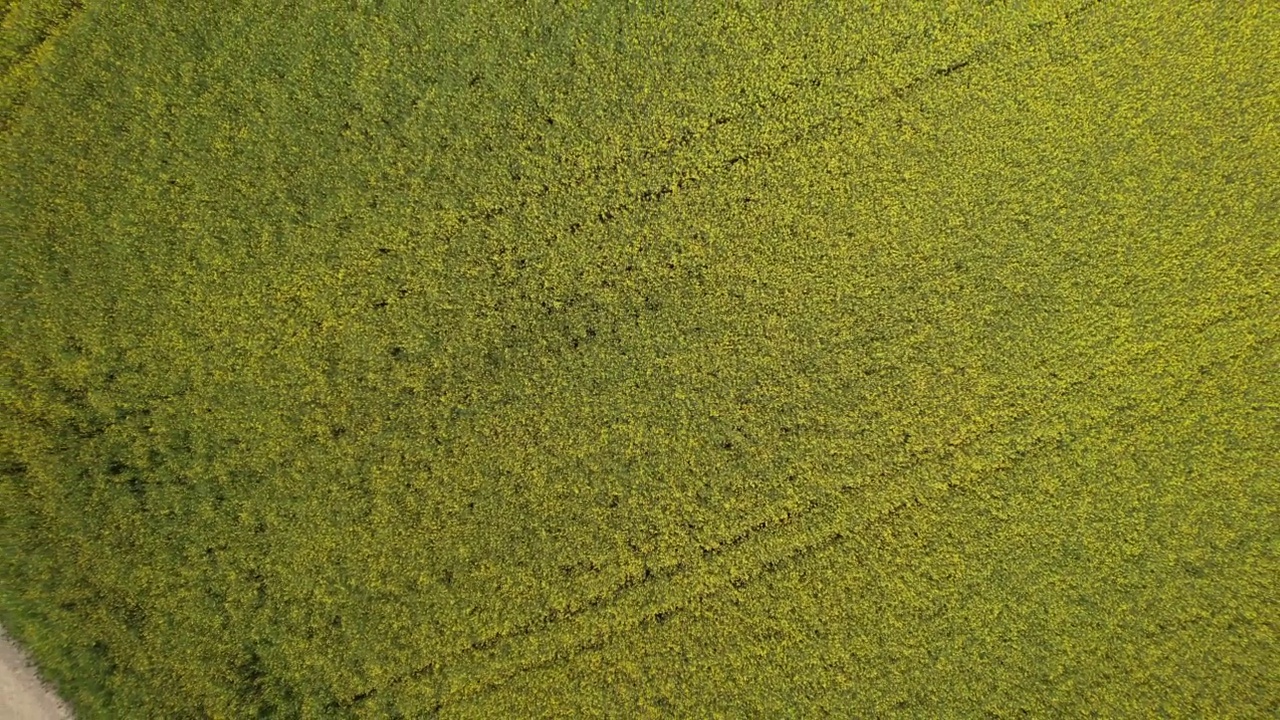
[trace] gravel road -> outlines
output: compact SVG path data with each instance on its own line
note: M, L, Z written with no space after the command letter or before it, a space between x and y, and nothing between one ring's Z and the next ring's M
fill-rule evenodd
M70 711L38 676L27 660L25 653L15 645L9 636L0 628L0 718L7 720L69 720L73 717Z

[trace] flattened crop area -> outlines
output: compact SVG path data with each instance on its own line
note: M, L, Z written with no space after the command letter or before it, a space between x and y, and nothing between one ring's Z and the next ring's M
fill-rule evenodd
M655 3L282 3L275 5L60 3L15 1L3 19L3 370L0 381L0 618L82 717L973 716L1268 715L1280 704L1276 626L1278 401L1277 78L1280 15L1259 3L1171 7L1119 0L814 7L792 2L675 9Z

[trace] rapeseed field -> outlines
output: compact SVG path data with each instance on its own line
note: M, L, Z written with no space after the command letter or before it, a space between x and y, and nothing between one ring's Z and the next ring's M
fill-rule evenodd
M83 718L758 717L1268 717L1280 712L1280 347L1280 9L1273 3L1106 0L855 2L161 2L8 0L3 11L0 66L0 620Z

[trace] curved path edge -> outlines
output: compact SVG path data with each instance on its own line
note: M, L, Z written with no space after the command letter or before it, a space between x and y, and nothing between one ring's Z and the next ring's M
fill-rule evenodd
M68 706L59 699L51 687L41 679L25 653L4 630L0 627L0 717L9 720L70 720L74 717Z

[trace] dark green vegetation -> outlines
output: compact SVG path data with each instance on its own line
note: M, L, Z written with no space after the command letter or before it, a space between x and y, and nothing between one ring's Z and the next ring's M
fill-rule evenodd
M0 617L85 717L705 716L850 715L1275 715L1280 699L1278 616L1280 165L1280 14L1270 3L960 2L814 10L801 3L711 3L687 11L645 3L220 3L17 0L4 19L0 426Z

